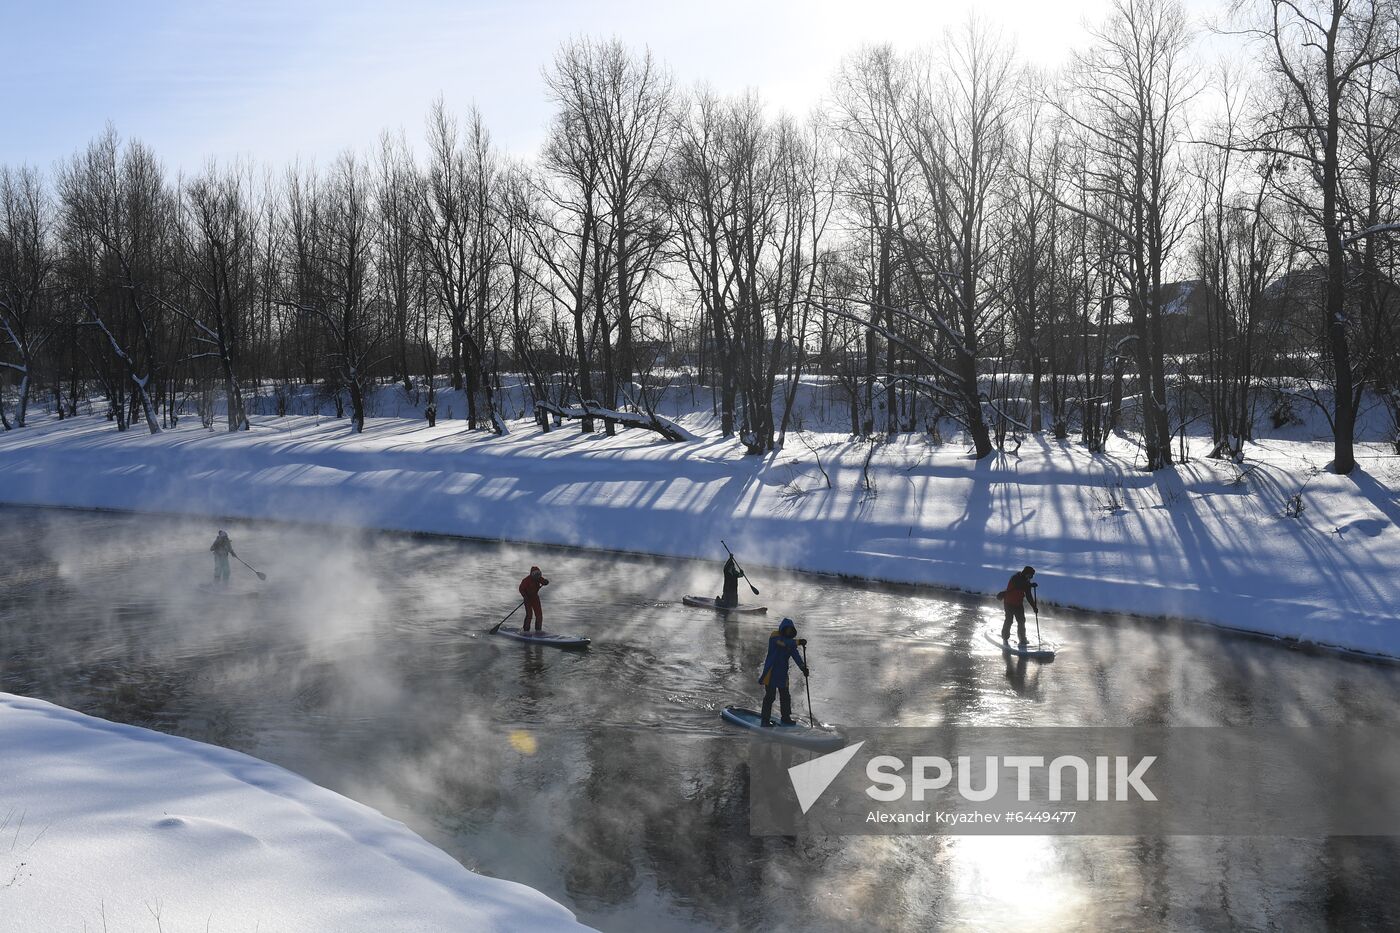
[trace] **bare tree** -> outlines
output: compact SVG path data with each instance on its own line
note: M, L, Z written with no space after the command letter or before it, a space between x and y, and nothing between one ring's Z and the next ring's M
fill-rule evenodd
M288 283L292 289L282 302L318 322L324 331L339 387L348 392L351 404L351 432L363 433L366 416L366 397L384 333L384 317L371 305L374 226L369 174L364 164L348 153L338 159L328 179L324 182L309 174L294 174L289 177L289 233L294 271Z
M849 250L859 258L867 306L873 321L882 322L886 331L901 332L904 327L892 310L896 302L897 211L915 167L901 131L899 112L908 107L911 89L908 69L889 45L867 47L843 62L836 75L834 124L839 133L843 152L842 189L851 208L849 221L855 233ZM874 430L874 396L877 362L877 330L866 330L864 401L866 434ZM895 432L894 379L885 379L886 433ZM895 367L896 342L886 339L883 368L891 374Z
M409 350L416 333L415 318L411 311L421 290L419 286L422 272L418 257L416 231L417 212L422 201L421 179L413 164L412 156L403 137L386 133L381 136L376 163L375 208L376 219L378 279L391 312L392 356L395 373L407 393L413 393L412 375L413 371ZM430 383L427 387L431 397L434 388Z
M1220 73L1221 114L1208 145L1197 154L1195 171L1199 179L1200 208L1194 262L1204 294L1200 295L1206 332L1204 346L1193 347L1204 359L1203 388L1211 420L1213 440L1212 457L1241 458L1245 441L1253 439L1254 391L1259 374L1258 356L1266 335L1264 329L1268 286L1281 274L1288 261L1286 246L1277 234L1270 196L1279 162L1270 155L1239 151L1248 131L1244 110L1253 105L1236 73L1227 68Z
M594 271L600 263L594 256L606 248L600 241L600 200L597 164L564 114L557 116L541 158L550 176L530 175L515 208L523 214L520 224L540 269L534 280L570 318L575 365L574 382L580 401L596 399L593 380L593 345ZM594 431L593 419L585 416L580 422L583 433Z
M634 371L635 306L655 267L664 234L664 209L659 198L659 182L672 138L675 120L672 85L669 76L654 60L649 50L634 55L617 40L598 42L585 39L565 43L545 77L552 96L561 108L560 123L574 133L583 158L596 172L596 190L600 194L611 239L611 269L603 270L612 279L618 339L616 362L607 374L610 386L629 383ZM595 285L594 298L600 299L603 291ZM595 248L595 263L604 255Z
M1391 440L1400 447L1400 332L1400 288L1395 279L1400 260L1400 186L1397 168L1400 163L1400 54L1360 72L1355 93L1348 96L1341 123L1342 147L1347 156L1342 193L1347 213L1361 229L1346 239L1352 262L1348 295L1353 311L1358 356L1357 367L1364 380L1355 396L1360 404L1362 385L1373 387L1389 411L1395 431ZM1391 28L1400 28L1393 18Z
M451 331L452 386L466 393L469 428L476 428L482 420L477 392L487 390L488 422L499 431L500 423L489 398L489 383L483 372L485 357L483 348L489 267L492 260L489 188L494 167L489 138L476 110L470 112L466 134L462 133L440 98L429 113L428 130L430 157L426 180L422 186L418 214L418 238L422 255L432 277L435 295L448 312Z
M211 165L205 173L185 186L181 193L178 253L174 258L176 275L189 287L191 302L152 296L192 325L197 352L193 358L212 358L218 362L225 389L227 430L248 430L249 424L237 370L242 338L247 328L257 290L256 276L261 247L257 225L259 212L251 200L251 176L245 168L222 171Z
M38 172L26 166L16 170L0 169L0 327L13 359L0 359L0 368L17 374L18 386L15 413L15 427L24 427L39 354L56 331L54 315L54 290L58 287L57 254L52 231L53 205ZM0 424L8 431L11 426L0 403Z
M1346 112L1368 85L1368 73L1400 54L1396 30L1397 7L1393 0L1263 0L1257 3L1237 2L1233 9L1246 23L1239 31L1254 40L1274 77L1274 108L1269 108L1255 137L1239 147L1245 151L1265 153L1283 161L1276 189L1294 214L1307 217L1316 237L1301 245L1316 254L1326 273L1319 314L1332 373L1333 470L1346 475L1355 467L1354 439L1356 415L1363 385L1354 368L1351 333L1356 318L1348 310L1348 230L1361 218L1348 214L1344 189L1343 119Z
M692 98L680 128L670 170L661 189L677 234L676 254L687 269L703 317L702 348L715 362L722 436L732 437L736 429L737 361L730 325L733 274L725 258L722 231L726 207L725 194L729 187L724 151L727 128L726 107L720 98L702 87Z
M1018 165L1015 191L1007 206L1013 220L1007 233L1006 258L1009 275L1007 294L1013 321L1014 343L1031 378L1029 402L1029 429L1036 433L1043 429L1042 383L1047 355L1051 369L1052 420L1056 437L1065 437L1067 430L1061 381L1056 378L1060 329L1054 317L1060 288L1056 234L1061 210L1052 198L1058 183L1058 163L1061 139L1056 125L1048 118L1037 76L1027 74L1024 80L1026 103L1018 121L1023 135L1016 146Z
M1181 145L1186 133L1185 112L1194 90L1186 56L1190 35L1178 0L1115 0L1107 22L1095 32L1095 45L1077 58L1072 93L1057 106L1079 131L1090 159L1085 171L1075 177L1080 184L1075 202L1060 200L1061 205L1092 217L1120 242L1113 256L1117 281L1115 291L1124 297L1132 322L1146 467L1152 471L1171 464L1163 333L1164 278L1186 227L1188 201L1184 196Z
M128 425L123 388L129 382L133 404L139 408L152 435L161 432L153 391L162 362L159 342L164 332L160 305L148 296L162 293L159 277L173 227L173 201L153 152L136 141L121 147L115 129L110 127L60 171L58 182L66 248L71 277L84 313L84 323L100 332L98 352L110 359L120 376L108 381L114 415L119 431Z
M910 292L930 339L945 348L950 361L942 368L951 394L957 399L978 459L994 450L985 420L978 371L982 334L989 316L998 314L1004 303L998 261L1006 231L997 223L1011 174L1011 122L1016 83L1009 49L995 33L972 21L962 31L947 38L932 68L925 72L908 109L901 113L901 131L918 166L919 194L910 207L899 207L897 219L904 260L909 270Z

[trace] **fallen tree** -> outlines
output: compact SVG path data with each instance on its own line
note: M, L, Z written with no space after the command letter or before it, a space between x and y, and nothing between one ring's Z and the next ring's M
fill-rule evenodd
M608 424L616 424L653 431L671 442L690 442L698 440L696 436L667 419L653 413L635 412L623 412L602 407L592 400L584 400L577 406L565 406L546 400L540 400L535 402L535 407L560 418L584 419L589 418L601 420Z

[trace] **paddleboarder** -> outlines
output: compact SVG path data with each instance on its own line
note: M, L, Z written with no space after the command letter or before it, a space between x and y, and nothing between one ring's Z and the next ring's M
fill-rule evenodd
M219 530L215 540L209 550L214 553L215 563L215 569L214 578L216 582L227 584L230 578L230 565L229 560L230 556L236 557L230 538L224 530Z
M739 602L738 587L739 579L746 576L731 553L723 568L723 586L722 595L716 598L716 605L723 608L732 608L737 606Z
M519 589L526 611L522 632L528 633L531 629L531 622L533 618L535 632L542 632L542 607L539 592L542 587L548 585L549 581L543 577L541 569L537 566L531 566L529 574L519 583Z
M790 618L784 618L778 629L770 634L767 656L759 682L766 687L761 712L761 722L763 726L774 726L770 716L776 694L780 699L781 724L786 725L796 725L791 716L791 697L789 687L789 661L795 661L806 677L810 675L798 648L806 644L805 639L798 639L795 624Z
M1009 642L1011 627L1013 619L1017 622L1019 642L1021 646L1027 645L1026 624L1024 604L1027 599L1034 610L1038 611L1034 590L1038 585L1032 581L1035 573L1034 567L1027 566L1011 577L1006 589L997 595L1004 602L1005 618L1001 633L1003 643Z

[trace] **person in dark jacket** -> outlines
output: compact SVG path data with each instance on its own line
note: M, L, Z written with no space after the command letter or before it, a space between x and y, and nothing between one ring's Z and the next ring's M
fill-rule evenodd
M1037 585L1032 581L1035 571L1033 567L1027 566L1011 577L1006 589L999 595L1003 601L1005 610L1005 618L1001 634L1003 642L1008 642L1013 618L1017 623L1019 642L1023 647L1027 642L1024 603L1028 599L1033 609L1038 610L1034 592Z
M230 556L236 556L229 537L225 530L219 530L215 540L209 549L215 556L215 571L214 578L216 582L227 584L230 578L230 567L229 560Z
M531 623L533 617L535 633L542 631L542 607L539 592L542 587L548 585L549 581L543 577L541 569L537 566L531 566L529 574L521 582L518 589L522 596L526 611L522 632L528 633L531 629Z
M784 617L778 629L770 634L767 656L759 682L766 687L761 712L761 722L763 726L772 726L771 714L775 695L780 697L781 724L786 725L796 725L791 716L791 698L788 681L790 661L795 661L806 677L809 673L798 648L806 645L805 639L798 639L795 625L791 619Z
M723 591L721 596L717 597L716 604L721 607L730 608L736 607L739 602L738 588L739 578L746 576L731 553L723 568Z

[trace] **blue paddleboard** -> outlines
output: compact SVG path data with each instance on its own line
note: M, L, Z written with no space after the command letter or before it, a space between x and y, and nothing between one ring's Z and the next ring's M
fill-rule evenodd
M764 738L814 750L831 750L842 746L846 740L838 733L823 729L815 729L808 725L798 724L787 726L781 725L776 718L772 727L761 726L761 714L755 710L730 705L724 708L721 716L726 722L749 730Z

